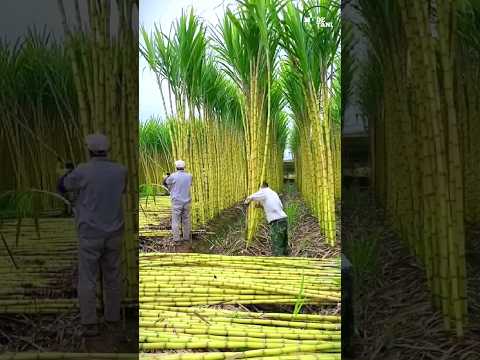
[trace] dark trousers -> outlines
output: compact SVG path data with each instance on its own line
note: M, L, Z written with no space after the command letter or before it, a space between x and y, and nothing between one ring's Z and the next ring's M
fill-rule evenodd
M274 256L283 256L287 255L288 249L288 223L286 217L285 219L281 219L273 221L269 223L272 245L272 252Z

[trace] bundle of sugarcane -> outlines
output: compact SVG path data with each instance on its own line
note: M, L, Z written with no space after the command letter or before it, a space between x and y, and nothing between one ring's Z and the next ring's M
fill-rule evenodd
M265 313L193 307L165 307L153 305L147 305L140 310L140 334L139 338L141 350L175 350L186 349L205 350L216 349L245 351L259 349L275 349L296 346L300 347L305 346L305 352L337 352L340 347L340 316L309 314Z
M137 359L148 360L155 360L159 359L172 360L212 360L234 358L247 358L257 360L261 359L301 360L312 360L316 359L323 360L340 360L340 354L313 354L309 353L299 354L292 353L289 349L284 349L283 353L289 355L274 355L279 351L275 349L270 349L270 351L260 352L262 351L248 351L241 353L204 353L174 354L168 355L162 354L138 353L132 354L118 353L114 354L106 353L71 353L49 352L36 353L32 352L16 353L5 353L0 355L0 360L65 360L69 359L76 360L88 360L92 359L107 360L133 360Z
M284 348L274 349L267 349L251 350L242 352L202 353L191 353L163 355L157 354L140 353L139 359L144 360L155 360L159 359L166 360L212 360L237 359L246 358L256 360L341 360L341 354L331 353L296 352L307 349L305 346L300 348L289 346ZM322 347L318 347L315 349L319 349ZM307 348L311 350L312 347Z
M173 254L149 253L140 255L140 301L142 305L151 304L166 306L182 306L222 304L282 304L293 305L298 303L299 299L306 304L337 304L340 300L340 272L338 259L326 259L322 260L299 258L277 258L189 254Z

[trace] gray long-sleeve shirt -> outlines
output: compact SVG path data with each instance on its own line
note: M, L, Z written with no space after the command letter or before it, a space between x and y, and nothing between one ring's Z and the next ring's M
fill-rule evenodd
M124 220L122 204L122 195L125 191L127 179L127 168L106 158L95 157L88 162L80 165L70 173L63 180L64 188L68 191L78 191L78 197L75 204L75 218L80 235L87 237L107 236L123 230L124 224Z
M178 202L184 204L191 202L191 197L190 190L192 183L192 175L184 170L179 170L169 176L165 179L165 183L169 189L172 202Z

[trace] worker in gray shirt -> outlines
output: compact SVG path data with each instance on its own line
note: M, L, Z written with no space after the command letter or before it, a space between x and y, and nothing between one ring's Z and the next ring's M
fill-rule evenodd
M163 183L169 190L172 204L172 230L174 241L181 242L180 234L182 229L183 238L184 242L190 240L191 226L190 214L191 206L191 195L190 190L192 183L192 175L185 171L185 162L181 160L175 161L176 172L164 178Z
M107 326L111 329L118 329L120 325L121 285L121 248L124 229L124 218L122 204L122 194L126 192L127 174L127 168L108 159L107 154L109 147L107 137L101 134L93 134L86 137L86 143L90 156L90 160L67 172L59 181L59 189L60 193L71 192L77 192L77 197L74 209L75 219L79 237L79 265L78 292L81 320L84 330L84 336L98 336L98 331L96 307L97 274L100 265L103 277L104 308L104 319Z

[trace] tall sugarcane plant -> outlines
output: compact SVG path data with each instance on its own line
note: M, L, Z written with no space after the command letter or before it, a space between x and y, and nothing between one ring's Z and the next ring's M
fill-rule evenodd
M362 76L360 104L373 129L375 190L379 201L384 205L396 231L401 234L424 265L434 304L443 313L445 327L463 336L467 313L465 249L465 221L475 219L478 213L475 203L478 193L468 193L464 189L473 189L473 183L478 177L478 171L473 169L472 162L478 159L478 152L471 147L473 133L478 133L478 122L473 122L478 95L474 95L478 73L478 33L470 30L478 29L479 19L478 7L474 1L454 2L431 1L423 2L403 0L385 2L360 0L360 10L365 20L360 27L370 41L369 58Z
M303 3L303 8L296 7L292 2L288 2L282 13L283 18L278 20L278 29L282 36L282 45L288 55L283 67L283 79L285 91L292 113L296 131L295 149L297 176L302 194L317 218L328 242L333 245L336 239L335 203L340 198L339 189L339 111L339 105L335 95L334 82L339 83L336 77L339 67L338 59L340 40L340 23L339 8L329 1L311 1ZM308 20L304 20L308 13Z
M138 0L98 1L88 1L88 17L86 22L81 13L78 0L75 7L75 25L71 24L72 20L66 16L63 0L57 0L66 37L65 49L67 49L73 76L76 97L79 113L79 134L81 138L90 133L101 132L108 136L111 141L111 158L127 166L129 174L128 188L125 198L125 209L126 219L123 255L123 273L125 277L124 291L126 296L135 298L138 290L137 252L138 218L138 89L138 28L135 15L138 10ZM118 21L114 22L111 9L115 6L118 14ZM77 160L84 160L83 156Z
M261 183L269 177L271 166L267 166L268 150L272 145L270 141L273 126L271 100L273 76L276 63L279 38L274 27L275 15L279 7L278 2L270 0L248 0L239 4L236 14L228 8L221 24L217 38L217 50L226 71L239 88L242 94L242 120L245 137L247 166L247 189L250 194L257 191ZM251 204L248 211L246 238L248 242L252 240L260 219L260 211Z

